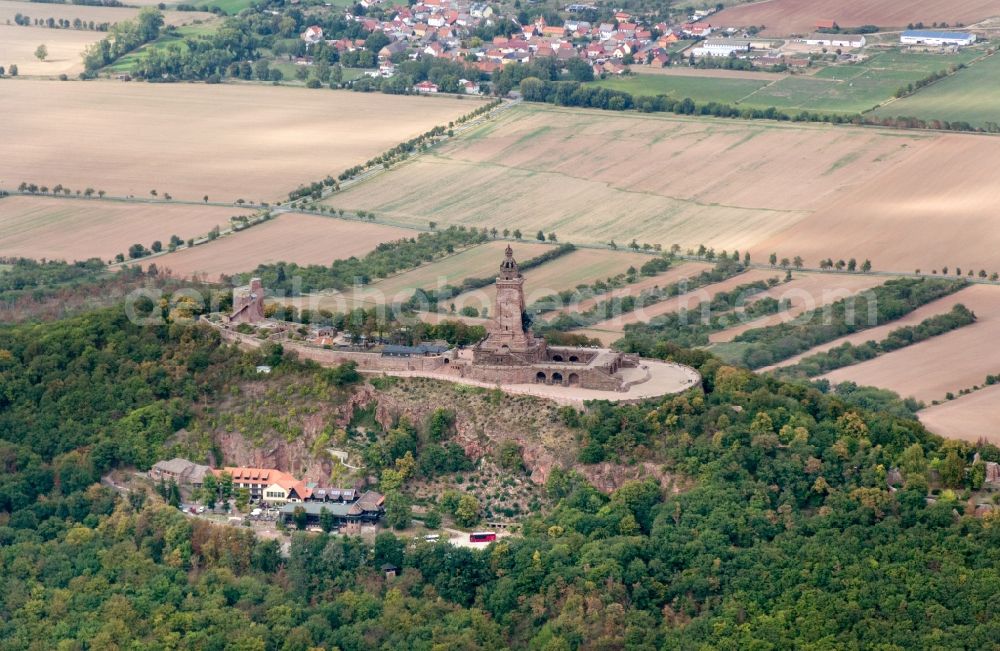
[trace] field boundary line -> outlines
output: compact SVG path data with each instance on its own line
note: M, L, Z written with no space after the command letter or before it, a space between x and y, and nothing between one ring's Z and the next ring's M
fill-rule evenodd
M780 81L785 78L774 80L756 89L742 98L738 98L735 102L736 106L740 104L745 100L762 90L769 88Z
M364 182L396 169L400 165L410 161L418 159L423 155L431 152L444 144L451 142L472 130L481 126L490 120L502 115L521 103L521 99L515 100L506 100L489 111L466 122L451 128L453 134L430 144L426 151L416 151L400 163L391 165L388 169L382 166L375 166L345 180L339 184L339 189L324 188L320 197L317 201L322 201L352 188ZM298 199L290 199L277 203L276 207L287 208Z
M160 199L115 195L106 195L102 197L88 197L73 195L20 191L16 189L6 189L0 185L0 193L5 192L10 196L20 196L32 198L38 198L68 200L77 200L91 202L107 202L173 205L204 206L259 210L272 208L273 204L266 205L257 203L247 202L241 205L234 202L200 201L176 199Z

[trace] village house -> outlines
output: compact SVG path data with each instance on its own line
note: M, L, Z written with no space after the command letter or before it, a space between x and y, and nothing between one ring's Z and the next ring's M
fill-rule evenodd
M311 45L320 42L323 38L323 31L321 27L313 25L306 28L306 29L301 35L302 40Z
M437 93L439 89L437 85L427 80L414 84L415 91L419 93Z
M482 92L478 83L474 81L465 79L459 79L459 85L463 90L465 94L474 95L478 95Z

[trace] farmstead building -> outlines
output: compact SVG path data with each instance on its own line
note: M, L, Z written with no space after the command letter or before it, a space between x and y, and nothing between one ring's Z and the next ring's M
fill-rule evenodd
M915 45L946 46L944 45L963 46L972 45L977 40L975 34L969 33L938 31L916 30L907 30L902 33L900 40L901 44Z
M749 53L750 49L750 41L746 39L724 38L709 38L704 41L701 46L694 49L692 53L696 56L727 57L731 55L739 55Z
M863 35L837 34L814 33L804 39L805 44L832 47L839 47L860 48L865 46L866 40Z

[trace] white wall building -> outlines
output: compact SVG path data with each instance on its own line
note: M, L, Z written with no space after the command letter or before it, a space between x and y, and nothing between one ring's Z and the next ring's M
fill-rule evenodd
M975 34L958 32L930 31L926 30L907 30L902 33L900 40L901 44L916 45L922 45L941 46L945 45L964 46L972 45L976 40Z
M750 41L745 39L714 39L710 38L705 40L697 47L691 51L696 56L728 57L733 54L740 55L747 54L750 50Z
M811 35L804 39L805 44L832 47L842 47L857 48L864 47L866 43L866 38L862 35L836 34L827 34L817 33Z

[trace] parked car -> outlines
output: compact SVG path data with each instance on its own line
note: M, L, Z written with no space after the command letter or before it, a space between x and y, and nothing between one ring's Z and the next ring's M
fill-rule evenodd
M199 514L203 514L206 510L206 507L204 506L199 506L197 509L197 513Z

